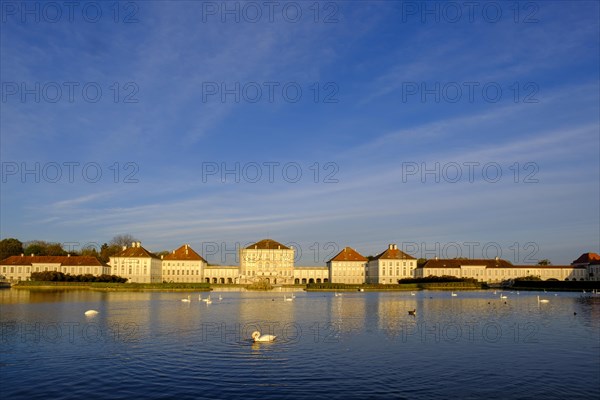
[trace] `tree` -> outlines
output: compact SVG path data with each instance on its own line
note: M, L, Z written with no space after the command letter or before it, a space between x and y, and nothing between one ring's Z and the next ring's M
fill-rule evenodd
M61 243L56 243L48 242L40 240L34 240L36 241L27 242L24 251L25 255L29 255L33 254L37 256L63 256L68 254L62 247Z
M165 256L171 253L170 251L166 250L162 251L161 251L157 253L155 253L158 257Z
M111 256L115 256L117 254L121 251L122 251L122 247L118 245L114 244L113 245L109 245L105 242L101 247L100 254L99 258L101 262L108 263L110 259Z
M138 240L133 235L129 234L120 234L115 236L114 236L110 243L110 245L119 246L117 247L122 248L124 246L131 246L132 242L137 242Z
M23 254L24 252L23 245L24 244L17 239L13 238L8 238L0 241L0 260L3 260L11 256Z
M552 265L551 261L547 259L541 259L543 260L539 260L537 265L545 266L550 265Z

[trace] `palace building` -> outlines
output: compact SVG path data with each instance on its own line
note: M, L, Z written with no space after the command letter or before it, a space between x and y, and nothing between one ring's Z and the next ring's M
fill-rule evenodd
M140 242L133 242L131 247L124 246L122 251L116 255L111 257L109 263L112 269L112 274L127 278L128 282L143 283L158 283L162 282L162 261L159 257L142 247Z
M211 265L187 243L160 258L143 247L140 242L133 242L130 247L124 246L121 252L110 258L109 265L103 264L94 257L84 256L12 256L0 262L0 274L12 282L30 280L32 272L57 271L73 275L87 274L98 275L107 274L120 276L136 283L185 282L204 282L212 284L251 284L261 282L276 285L322 283L367 284L397 284L400 279L433 276L452 276L496 283L521 277L534 276L544 280L550 279L565 280L600 280L600 256L595 253L584 253L570 265L514 265L503 259L431 259L418 268L416 258L400 250L396 244L389 244L387 249L375 256L368 259L351 247L346 247L328 261L325 266L295 266L296 250L271 239L264 239L239 250L240 265Z
M328 273L330 282L334 283L357 284L361 284L366 282L366 271L368 259L350 247L346 247L327 262Z
M419 269L418 274L421 277L432 276L454 276L464 278L472 278L482 282L497 283L512 279L531 276L537 277L543 280L551 279L564 280L587 280L588 273L585 266L577 265L566 265L562 266L546 265L514 265L502 259L436 259L429 260Z
M187 244L186 244L173 251L173 252L162 257L162 281L167 282L187 282L194 283L204 282L204 273L207 263L205 259L196 252Z
M11 256L0 262L0 274L4 276L8 281L14 282L30 280L32 272L41 272L54 271L72 275L82 275L86 274L97 275L110 274L110 266L101 263L96 257L88 256L34 256L36 255L26 256L22 254L19 256Z
M396 244L389 244L387 249L368 262L367 269L367 276L366 283L381 284L397 284L399 279L416 277L417 259L405 253L399 249Z
M294 281L294 258L295 252L293 247L288 247L278 242L271 239L264 239L240 250L240 280L243 282L254 282L262 280L272 284L292 284Z

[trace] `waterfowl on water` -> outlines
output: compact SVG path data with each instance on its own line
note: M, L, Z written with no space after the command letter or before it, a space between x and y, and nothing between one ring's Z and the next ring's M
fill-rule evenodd
M265 334L266 335L261 335L259 331L254 331L251 336L254 342L271 342L275 340L277 336L273 335Z

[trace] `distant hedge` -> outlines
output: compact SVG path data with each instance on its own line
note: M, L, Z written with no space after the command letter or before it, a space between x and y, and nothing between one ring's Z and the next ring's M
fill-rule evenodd
M600 289L600 281L552 281L548 280L544 281L533 281L515 280L515 282L509 287L521 289L530 289L539 290L543 289L558 290L585 290Z
M56 271L46 271L42 272L33 272L31 275L31 280L34 281L57 282L94 282L117 283L125 283L128 279L113 275L108 275L104 274L99 276L88 274L76 275L66 274Z
M418 278L407 278L401 279L397 282L401 284L416 283L439 283L446 282L450 283L463 282L468 283L479 284L478 279L470 278L461 278L454 276L449 276L445 275L441 276L431 276L426 277Z

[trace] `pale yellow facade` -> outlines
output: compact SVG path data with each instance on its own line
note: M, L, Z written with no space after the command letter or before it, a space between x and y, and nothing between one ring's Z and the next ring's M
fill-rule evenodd
M293 283L294 275L294 249L280 245L275 242L274 248L261 248L261 243L266 241L262 241L240 250L240 279L241 283L250 283L260 281L265 281L272 284L289 284Z
M328 261L329 277L329 281L333 283L356 284L362 284L366 282L366 277L367 261Z
M413 257L404 253L398 249L397 244L389 244L388 249L379 255L374 259L369 261L367 267L367 283L378 284L397 284L399 279L408 278L413 278L417 276L417 260Z
M543 280L551 279L564 280L588 280L588 272L585 267L563 266L543 266L535 265L527 266L489 267L485 265L462 265L459 267L451 267L429 268L427 267L419 268L418 277L437 276L454 276L462 278L470 278L491 283L497 283L508 280L530 276L536 276Z
M205 263L197 260L162 260L162 280L167 283L176 282L186 282L195 283L204 282L203 271L205 267Z
M113 274L128 279L128 283L162 283L162 260L150 253L141 246L141 242L134 242L130 248L124 248L121 254L111 257L109 263L112 268Z
M81 258L77 256L26 256L22 255L10 257L3 261L7 263L0 266L0 275L4 276L6 280L11 282L26 281L31 279L31 274L35 272L43 272L54 271L72 275L80 275L89 274L97 276L105 274L111 274L111 270L109 266L100 264L97 260L93 259L94 263L82 264L77 261Z

